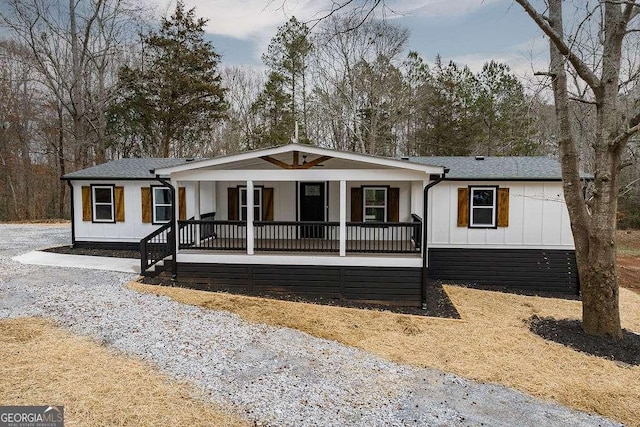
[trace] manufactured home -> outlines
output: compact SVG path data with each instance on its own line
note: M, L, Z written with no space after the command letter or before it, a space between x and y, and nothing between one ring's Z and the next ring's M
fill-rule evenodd
M429 279L490 285L554 293L577 293L579 289L574 247L558 161L542 157L413 157L397 159L372 156L295 144L203 160L185 159L122 159L64 175L72 194L72 245L80 247L119 248L141 248L143 274L152 271L159 262L180 280L202 289L225 289L342 299L359 302L422 306Z

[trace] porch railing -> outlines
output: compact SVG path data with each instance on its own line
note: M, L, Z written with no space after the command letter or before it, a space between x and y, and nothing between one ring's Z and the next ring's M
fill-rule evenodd
M290 251L313 252L339 252L339 222L315 222L275 221L255 221L255 251Z
M328 253L339 252L340 222L261 221L254 221L254 249L258 252L319 252ZM346 222L346 253L420 253L423 221L416 215L411 222L386 223ZM247 249L246 233L247 225L246 221L225 221L187 220L179 222L179 248L230 251L241 251Z
M154 265L160 261L173 254L175 246L174 233L170 223L169 222L144 238L140 242L141 266L141 273L143 274L149 270Z
M421 217L415 214L412 214L412 222L417 225L413 227L414 234L412 235L412 239L413 243L418 250L418 252L421 248L422 239L423 235L422 224L423 222Z
M375 223L369 222L347 222L347 252L368 253L409 253L420 252L419 240L414 240L415 237L420 235L422 223L420 222Z
M179 249L186 249L225 250L227 251L240 250L246 250L247 246L246 241L246 221L222 221L192 220L184 220L178 222L180 231L179 236Z

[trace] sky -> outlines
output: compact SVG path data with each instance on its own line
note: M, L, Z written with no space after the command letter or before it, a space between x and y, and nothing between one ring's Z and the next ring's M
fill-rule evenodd
M411 31L407 50L415 50L431 64L438 54L446 61L450 60L467 65L474 71L479 71L484 63L492 59L508 64L516 74L522 77L530 76L535 71L543 71L546 66L548 46L536 26L520 7L511 0L386 0L387 7L377 13L384 13L386 19ZM262 65L260 57L279 27L294 15L300 20L308 21L321 16L330 8L332 0L184 0L187 6L196 8L196 14L209 20L206 30L217 51L222 55L222 65L247 65L257 67Z

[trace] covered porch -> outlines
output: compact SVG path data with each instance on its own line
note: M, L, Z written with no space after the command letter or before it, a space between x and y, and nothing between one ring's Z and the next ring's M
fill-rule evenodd
M421 267L423 248L424 186L443 175L443 167L420 165L399 160L368 156L293 144L287 146L236 155L156 170L156 175L178 196L177 188L191 188L193 197L185 197L184 203L191 206L192 218L180 218L179 203L173 201L174 219L147 239L148 249L166 241L174 250L176 263L219 263L372 266L388 266ZM150 254L147 264L153 263L163 253Z

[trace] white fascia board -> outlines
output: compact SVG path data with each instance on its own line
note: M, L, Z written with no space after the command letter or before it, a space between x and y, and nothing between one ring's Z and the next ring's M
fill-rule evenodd
M338 181L342 180L353 181L410 181L423 180L429 176L423 171L419 171L395 169L346 169L342 170L320 169L305 169L257 170L196 170L177 172L172 175L172 179L179 181L245 181L249 178L254 181Z
M409 256L405 257L397 256L351 256L341 257L337 255L333 255L311 254L307 255L287 254L273 255L267 254L256 254L252 255L242 254L217 253L213 252L208 253L204 252L197 253L191 252L181 252L177 254L177 263L202 263L231 264L257 264L280 265L314 265L327 266L400 267L418 268L422 266L422 258L418 256Z
M156 175L165 176L178 172L217 166L230 163L253 159L265 156L271 156L288 152L298 151L321 156L330 156L336 158L367 163L374 165L419 171L429 174L442 174L445 167L425 165L402 160L391 159L373 156L315 147L306 145L296 144L288 144L288 145L266 149L253 151L232 155L219 157L212 159L191 162L171 167L163 168L159 168L155 170Z

